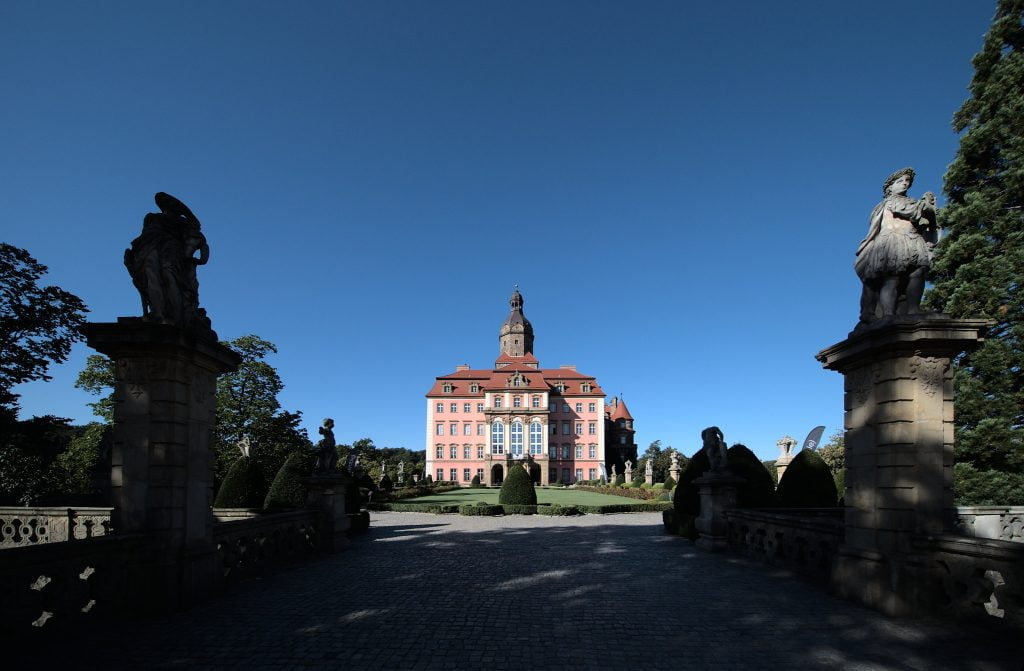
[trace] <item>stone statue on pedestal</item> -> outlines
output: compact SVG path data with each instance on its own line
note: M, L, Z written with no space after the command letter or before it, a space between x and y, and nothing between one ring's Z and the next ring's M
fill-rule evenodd
M397 479L399 483L404 482L404 464L405 464L404 460L401 460L398 465L397 470Z
M616 466L614 463L611 468L610 480L613 484L617 476Z
M249 436L243 436L236 444L240 451L243 457L250 458L251 450L251 444Z
M897 315L910 315L919 313L927 273L932 261L932 250L937 238L935 195L928 191L918 200L906 196L916 174L910 167L896 171L886 179L883 186L884 198L873 210L869 218L869 230L856 251L855 270L863 284L858 328L865 328L880 320L886 320Z
M678 453L673 450L670 454L671 463L670 470L680 470L679 460Z
M648 459L645 466L645 476L653 476L653 459Z
M625 463L625 479L628 483L632 481L632 463L629 459Z
M335 439L333 431L334 423L333 419L329 418L324 418L322 426L317 429L322 438L317 444L317 457L314 472L318 475L324 475L336 472L337 452Z
M210 251L199 221L187 206L169 194L159 192L154 197L160 212L145 215L142 232L124 253L124 262L142 299L143 319L161 324L171 324L216 339L205 311L199 307L196 267L207 263Z
M727 464L727 447L724 439L724 435L718 427L712 426L702 431L703 449L708 459L710 466L709 473L718 474L724 474L728 471Z

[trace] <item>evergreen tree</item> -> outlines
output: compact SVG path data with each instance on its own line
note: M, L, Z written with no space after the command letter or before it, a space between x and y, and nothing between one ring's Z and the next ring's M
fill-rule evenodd
M971 96L953 117L953 128L961 135L959 152L945 175L944 188L948 204L939 215L945 234L937 249L932 274L933 288L928 296L930 306L958 318L985 317L996 322L981 347L958 360L955 374L956 400L956 459L982 470L1012 472L1024 469L1024 300L1021 293L1021 279L1024 275L1024 36L1024 0L999 0L996 14L981 51L974 58L975 73L970 86Z

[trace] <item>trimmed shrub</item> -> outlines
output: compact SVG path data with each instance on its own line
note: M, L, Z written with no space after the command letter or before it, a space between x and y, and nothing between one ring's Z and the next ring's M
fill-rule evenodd
M517 464L509 468L509 472L502 485L499 493L498 502L504 505L531 505L536 506L537 502L536 491L532 480L526 470Z
M427 474L424 479L425 483L429 485L433 482L431 474Z
M622 488L627 489L633 488L635 486L633 482L624 482L621 486Z
M390 477L386 474L384 474L377 484L377 488L383 491L388 492L392 491L394 488L393 482Z
M739 443L727 449L728 466L733 475L744 479L737 489L737 508L759 508L772 507L776 504L774 482L764 465L751 450Z
M372 502L367 505L367 510L401 512L415 512L441 514L458 513L460 506L457 504L443 504L409 503Z
M629 513L636 512L661 512L670 508L672 504L669 502L649 501L651 502L641 502L626 504L583 505L576 506L581 513L591 514Z
M689 460L687 464L680 474L679 480L673 492L672 501L677 513L694 517L699 514L700 506L699 488L693 484L693 480L703 476L710 466L706 455L702 449L696 452Z
M481 482L479 476L480 475L474 475L474 476L471 481L471 486L474 487L479 487L481 486Z
M214 508L259 508L263 502L266 491L266 484L258 467L254 460L244 456L240 456L229 469L214 501Z
M662 485L662 489L670 490L674 488L677 484L675 480L673 479L671 475L668 475Z
M640 486L640 488L645 489L650 489L654 486L649 483L645 482L643 482Z
M625 481L625 476L621 473L616 475L614 482L614 486L619 486L623 485Z
M836 485L829 468L823 459L814 451L806 449L800 451L793 459L785 471L776 491L778 506L790 508L810 508L833 507L837 505Z
M312 465L308 454L296 450L286 460L276 475L263 502L263 508L271 511L302 508L305 506L307 491L301 479L310 475ZM359 489L353 484L346 492L345 502L346 512L351 513L357 512L360 506ZM350 507L351 502L354 506Z
M459 506L459 514L466 516L494 516L504 514L503 506L499 505L478 504L475 505L467 504Z

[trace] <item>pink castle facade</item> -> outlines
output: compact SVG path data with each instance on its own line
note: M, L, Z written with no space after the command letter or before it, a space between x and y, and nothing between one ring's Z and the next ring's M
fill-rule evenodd
M436 481L453 481L468 487L476 475L484 486L501 484L509 469L525 462L536 484L572 483L606 476L606 422L612 422L604 395L595 378L576 371L574 365L544 370L533 353L533 328L523 314L523 298L517 289L510 299L511 310L499 333L501 352L492 369L471 369L468 365L458 366L453 373L437 377L426 397L426 471ZM628 412L622 402L617 415ZM632 441L632 417L628 418Z

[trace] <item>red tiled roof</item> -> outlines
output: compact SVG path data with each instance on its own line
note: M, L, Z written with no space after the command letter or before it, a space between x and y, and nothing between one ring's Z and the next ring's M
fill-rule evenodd
M509 362L521 362L538 363L539 360L531 353L527 353L522 356L513 356L503 352L496 360L496 363Z
M614 421L620 419L633 420L624 401L622 399L618 399L616 404L613 404L608 406L611 412L610 419Z
M563 396L577 395L596 396L604 395L595 378L570 369L537 369L523 362L527 357L508 357L513 363L496 369L464 369L438 377L426 396L482 396L485 390L495 390L508 388L508 378L515 372L521 373L526 383L525 386L511 388L525 391L546 390L557 394L556 385L560 383L564 386ZM470 390L470 386L474 381L480 385L480 391L474 394ZM581 385L588 381L591 386L590 391L584 392ZM443 388L445 383L452 384L452 392L444 392Z

